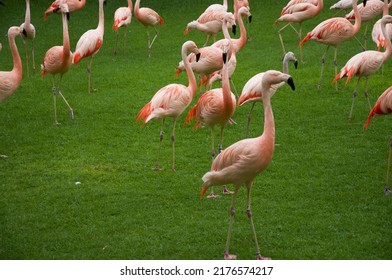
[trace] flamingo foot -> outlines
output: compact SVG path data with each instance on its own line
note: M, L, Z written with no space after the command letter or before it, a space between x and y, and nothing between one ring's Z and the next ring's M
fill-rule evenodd
M259 254L256 255L256 260L271 260L271 258L262 256Z
M392 193L391 188L390 190L389 186L385 186L384 192L386 196L387 195L388 195Z
M8 157L7 155L0 155L0 158L4 159Z
M225 260L236 260L237 258L237 256L233 254L224 253L224 256Z
M206 197L209 198L216 198L219 196L217 195L213 192L212 192Z
M70 116L71 120L74 120L74 114L73 109L70 109Z
M226 195L230 195L234 193L233 191L229 191L225 186L222 191L222 193Z
M153 169L152 167L152 170L156 171L160 171L164 169L162 168L161 167L161 166L157 164Z

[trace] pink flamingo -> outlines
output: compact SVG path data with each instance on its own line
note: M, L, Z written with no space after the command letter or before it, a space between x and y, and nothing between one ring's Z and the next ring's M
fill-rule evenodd
M133 7L132 2L131 0L128 0L128 6L126 7L121 7L116 10L114 16L114 22L112 27L113 29L116 33L116 45L115 49L114 54L117 54L118 34L118 29L121 27L125 27L124 32L124 41L123 54L125 54L126 34L128 25L130 25L132 17L132 11Z
M69 13L71 13L77 11L81 9L85 6L86 0L66 0L66 2L68 6ZM55 0L46 10L44 14L44 20L46 20L47 16L52 13L60 13L60 2L63 0Z
M382 93L378 99L376 103L370 112L366 121L364 125L364 129L367 129L370 122L372 118L376 115L381 115L390 114L392 111L392 86L391 86ZM387 194L391 193L390 184L389 185L390 175L391 156L392 154L392 136L389 141L389 147L390 145L389 151L388 162L387 173L385 189L384 190L385 194Z
M26 44L26 40L31 40L32 42L32 55L33 73L35 73L35 64L34 45L35 33L35 29L34 25L31 24L30 1L31 0L26 0L26 5L25 22L21 24L20 28L25 31L21 32L22 37L25 50L26 60L26 68L27 76L29 77L28 57L28 53Z
M207 124L211 130L211 140L212 148L211 150L212 162L215 158L214 130L216 125L220 125L221 128L220 133L220 139L218 145L218 153L221 153L222 148L224 128L234 113L236 105L236 99L230 88L227 56L230 55L231 49L231 44L230 40L225 40L222 45L223 59L224 65L222 71L222 88L213 89L201 95L197 103L188 113L186 117L186 123L190 123L196 117L198 120L194 128L200 127L201 123ZM217 196L212 189L211 194L207 197L214 198ZM223 193L230 193L225 187Z
M15 41L16 36L20 35L21 32L23 32L20 27L14 26L9 28L8 32L8 36L9 44L13 59L13 69L10 71L0 71L0 101L4 100L14 93L18 88L22 79L22 65L18 50Z
M156 25L158 24L163 25L164 21L162 17L155 11L150 8L145 7L141 8L139 8L140 4L140 0L136 0L136 1L134 9L134 13L138 21L143 24L146 28L147 38L148 53L148 57L152 56L151 55L151 50L154 43L158 35L158 30L157 32ZM149 25L153 27L155 31L155 35L151 43L150 42L150 35L148 29Z
M68 72L72 62L72 54L70 48L70 43L68 31L67 15L68 11L68 7L65 1L60 2L60 8L62 13L63 35L63 45L51 47L46 53L43 60L41 67L42 74L42 78L47 74L52 74L52 90L54 102L54 122L56 125L59 124L57 118L57 114L56 103L57 93L61 96L67 106L69 110L71 119L74 119L74 115L73 110L70 106L68 102L63 95L60 88L63 75ZM55 75L60 73L60 79L58 84L57 91L55 84Z
M242 50L246 43L247 39L247 34L246 29L244 25L242 17L246 15L251 23L252 15L247 7L241 7L237 15L237 21L240 27L240 38L236 39L231 39L229 33L224 31L225 38L230 38L234 51L228 65L229 78L231 82L235 92L237 92L234 84L231 78L236 68L237 61L236 58L236 53ZM209 89L214 82L222 80L222 71L218 70L211 74L209 79L209 83L207 86ZM222 39L214 43L212 46L220 47L222 43L221 42L226 39ZM225 23L223 23L222 30L224 29Z
M318 87L320 90L324 67L326 54L330 46L333 46L335 50L334 55L334 60L335 76L337 73L337 47L342 43L352 38L357 34L360 29L361 25L361 18L357 6L357 0L353 0L351 1L355 14L355 23L354 25L348 20L344 18L338 17L331 18L324 21L319 24L311 31L305 37L299 44L301 46L309 40L315 41L327 45L326 49L321 59L322 63ZM362 1L366 4L366 0ZM336 90L338 89L336 83Z
M392 23L392 16L387 15L382 17L381 26L382 32L386 39L386 49L384 52L376 51L371 51L371 50L362 52L352 57L335 77L333 81L334 82L343 78L347 77L346 85L350 81L353 76L357 76L358 80L354 90L353 95L352 104L349 119L351 119L354 106L355 100L357 93L357 88L359 81L361 77L366 77L366 84L365 95L369 104L369 107L371 107L368 95L368 77L370 76L378 70L390 56L392 52L392 48L390 40L389 34L386 33L386 23Z
M195 96L196 90L196 80L187 58L187 52L192 52L197 56L196 61L200 57L200 53L195 43L191 41L188 41L183 44L181 52L188 78L189 83L187 87L181 84L170 84L162 88L152 97L151 101L144 106L139 112L137 116L137 121L143 120L143 125L154 119L162 119L162 128L160 134L160 141L155 170L161 170L159 163L161 146L163 138L164 128L164 122L167 117L172 117L174 121L171 137L172 145L172 170L175 171L175 130L177 119L189 105Z
M229 254L229 249L234 218L235 210L235 204L238 191L241 186L245 185L247 189L247 215L249 219L255 243L256 251L256 259L269 259L261 256L256 233L253 221L250 200L250 194L253 182L256 176L266 168L271 160L274 152L275 130L274 118L270 100L273 91L271 91L272 85L284 82L288 83L294 91L295 88L293 80L289 75L277 71L272 70L265 72L262 83L263 89L264 121L264 131L260 137L244 139L233 144L221 152L212 163L211 170L202 177L203 182L201 194L201 199L209 187L214 186L219 186L227 184L233 184L235 188L230 209L230 219L226 244L224 254L225 259L236 259L236 255Z
M239 10L243 7L247 8L249 11L250 13L250 8L248 0L234 0L234 16L237 21L238 24L238 18ZM248 17L248 23L251 23L251 17ZM249 40L251 39L249 35L247 38L247 40ZM248 28L249 30L249 26L248 24Z
M353 7L352 5L352 1L350 0L341 0L337 2L330 7L330 10L337 10L337 13L336 11L335 15L339 13L339 12L343 10L346 11L348 9Z
M384 35L382 34L381 27L381 19L374 24L372 31L372 38L375 43L376 43L378 51L380 51L381 48L385 48L385 46L386 44ZM389 14L388 0L384 0L383 13L383 15L385 15ZM386 31L389 35L390 37L392 34L392 26L391 24L387 24L386 27Z
M248 136L250 122L251 120L251 115L256 102L263 102L263 78L266 72L262 72L255 75L249 79L243 88L241 95L238 101L238 106L241 106L249 102L253 102L247 118L247 123L246 136ZM289 72L289 67L288 65L290 61L294 64L295 68L297 68L298 62L293 52L287 52L284 57L282 62L283 66L283 73L288 74ZM281 83L274 86L270 89L271 91L272 96L276 90L285 83Z
M376 0L368 0L365 6L365 3L358 5L359 14L360 14L362 22L367 24L366 25L363 37L364 39L364 45L363 49L366 50L366 45L367 37L366 35L369 23L371 20L380 15L382 16L384 3L382 1ZM347 17L345 18L350 20L354 19L354 11L352 11L344 17ZM392 4L392 1L389 5L389 8Z
M104 30L104 13L103 4L106 4L106 0L99 0L99 21L98 25L96 29L91 29L85 32L80 38L77 43L74 53L72 61L73 65L77 65L80 61L82 59L90 56L90 60L87 67L88 77L88 91L90 94L92 89L94 91L91 80L91 65L94 57L99 51L101 47L103 42Z
M279 30L278 33L281 43L284 55L286 53L281 33L287 26L291 26L296 33L299 41L301 40L302 36L301 37L302 29L302 23L307 20L313 18L319 14L323 7L323 0L317 0L317 5L313 5L312 3L299 3L291 6L291 7L282 10L281 15L274 23L275 26L279 22L283 21L288 23L284 27ZM292 23L299 23L299 30L297 31L292 25ZM300 46L300 59L303 63L302 53L302 49Z

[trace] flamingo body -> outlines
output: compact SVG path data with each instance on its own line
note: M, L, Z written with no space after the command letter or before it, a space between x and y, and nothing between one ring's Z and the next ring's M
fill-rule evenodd
M66 0L68 7L70 13L75 12L81 9L85 6L86 0ZM44 20L46 20L48 15L52 14L53 13L60 13L60 6L61 0L55 0L46 10L44 14Z
M366 120L364 125L364 129L367 129L370 122L374 116L378 115L382 115L391 114L392 112L392 86L391 86L385 90L379 97L376 103L370 112Z
M0 71L0 101L4 100L14 93L18 88L22 79L22 65L20 56L15 42L15 38L19 35L21 31L20 27L14 26L9 28L8 32L8 36L9 44L11 51L13 59L13 69L10 71Z

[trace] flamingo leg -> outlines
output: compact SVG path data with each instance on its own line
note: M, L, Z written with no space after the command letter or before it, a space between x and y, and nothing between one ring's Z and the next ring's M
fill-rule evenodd
M337 70L338 72L337 65L337 46L335 46L334 55L334 62L335 76L337 75ZM338 90L338 85L339 84L335 83L335 88L337 92Z
M35 74L36 67L35 66L35 57L34 42L34 38L32 41L32 58L33 70L33 74Z
M232 78L230 77L229 79L231 83L232 88L233 86L234 93L238 100L239 96L238 98L238 93L236 89L235 85Z
M214 126L212 126L211 129L211 150L212 162L213 162L215 158L215 154L214 139L215 132L214 131ZM210 193L207 197L208 198L216 198L217 196L214 191L213 185L211 188L211 192Z
M352 98L352 104L349 116L350 121L352 119L352 115L354 107L355 101L357 94L357 87L361 77L359 77L357 81L357 83L354 90Z
M148 27L146 27L147 39L147 43L148 57L152 56L151 55L150 42L150 35L148 29Z
M91 67L93 59L94 56L91 56L90 60L87 67L88 79L88 92L91 93L91 91L96 91L96 89L94 89L91 81Z
M155 35L151 43L148 48L149 58L151 55L151 53L152 47L158 35L158 32L155 26L153 26L155 31Z
M56 98L57 100L56 92L56 88L54 78L54 74L52 77L52 91L54 103L54 124L57 125L59 124L57 118L57 111Z
M255 243L256 253L256 259L259 260L268 260L271 258L261 256L259 247L257 239L257 236L253 220L253 215L251 209L251 202L250 204L251 198L251 192L252 182L251 182L247 184L247 215L249 219L250 224L253 236L253 239Z
M364 43L363 47L364 49L363 48L364 52L366 49L367 37L366 33L367 35L368 24L368 22L365 27L365 30L363 36Z
M73 110L66 99L62 94L60 88L62 79L62 75L61 74L60 79L57 92L61 96L68 108L70 113L70 117L72 121L74 118L74 114Z
M220 143L218 145L218 153L222 153L221 152L223 148L223 138L224 130L225 126L221 126L220 137ZM231 194L234 193L228 190L226 185L224 185L223 188L222 193L225 194Z
M322 57L321 62L322 62L321 67L320 77L319 80L317 88L318 87L319 90L321 87L321 83L324 69L325 63L325 58L328 50L330 46L328 44L326 48L326 49Z
M161 148L164 135L164 126L165 118L163 118L162 121L162 127L160 133L160 140L157 156L156 162L156 166L153 169L153 170L158 171L158 170L162 170L162 169L159 164L160 158Z
M386 183L384 191L385 194L388 194L392 192L390 188L390 168L391 164L392 148L392 136L389 140L389 150L388 161L387 172Z
M124 38L123 47L123 55L125 55L126 42L127 28L129 27L125 26L127 27L124 29L124 36L123 40Z
M28 54L27 45L25 40L23 40L24 47L25 51L26 67L27 76L29 79L29 69L28 58Z
M300 43L302 36L302 34L301 36L302 32L302 23L299 23L299 31L297 33L298 39ZM300 48L300 59L303 64L304 62L302 52L302 46L298 47Z
M252 102L252 105L250 110L248 114L247 121L246 137L248 137L249 132L249 128L251 119L251 115L254 107L256 103L257 102Z
M235 210L235 204L239 187L235 186L234 195L233 193L232 201L230 209L230 220L229 224L227 237L225 249L224 254L224 258L227 260L235 260L237 255L229 254L229 248L231 239L233 222L234 222Z
M117 53L118 47L117 49L118 43L118 37L119 35L117 30L116 35L116 40L114 54L115 56Z
M290 25L291 27L291 24L289 23L287 24L279 30L278 29L278 33L280 40L283 52L283 57L286 53L285 48L281 33L286 27Z
M366 77L366 81L365 96L366 98L370 109L371 111L372 107L369 99L368 90L368 77Z
M206 41L204 45L203 46L203 47L207 46L211 36L211 34L207 34Z
M174 117L174 122L172 132L171 138L172 144L172 171L175 171L175 131L177 119L175 118Z

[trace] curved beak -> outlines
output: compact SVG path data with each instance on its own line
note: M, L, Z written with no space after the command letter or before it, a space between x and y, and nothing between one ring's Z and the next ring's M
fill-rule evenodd
M249 23L253 22L252 21L252 16L251 14L248 18Z
M226 64L227 60L227 53L225 52L222 53L223 63Z
M23 28L21 31L22 34L26 37L27 37L27 33L25 29Z
M367 1L367 0L363 0L363 5L365 8Z
M232 32L235 36L236 34L236 25L234 25L236 24L232 25Z
M296 60L295 59L294 64L295 69L297 69L298 65L298 61Z
M4 6L6 5L4 4L3 1L0 0L0 4Z
M294 82L291 76L287 81L287 83L292 89L294 92L295 88Z
M196 62L198 62L201 56L201 53L200 52L196 54Z

